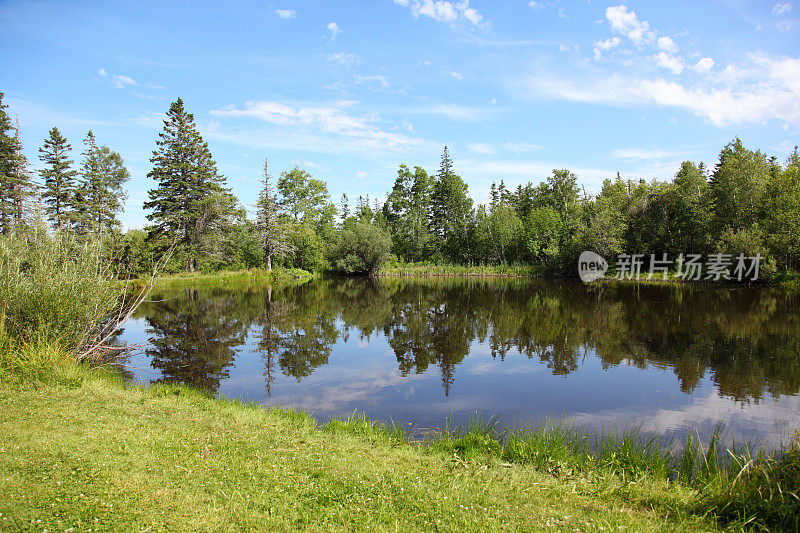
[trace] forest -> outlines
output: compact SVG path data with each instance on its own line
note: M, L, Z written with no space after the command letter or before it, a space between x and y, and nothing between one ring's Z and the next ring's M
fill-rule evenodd
M277 267L298 268L313 272L376 273L384 266L413 264L458 265L527 265L543 276L576 276L578 254L587 249L610 259L621 253L649 256L715 253L761 255L761 278L767 280L793 274L800 264L800 156L796 147L785 161L747 147L736 137L723 147L712 169L702 162L684 161L670 180L608 177L597 194L588 193L569 169L554 169L549 176L508 188L501 176L492 185L488 203L475 202L445 146L436 172L400 163L392 188L383 202L365 197L332 199L325 181L298 167L283 171L274 180L265 158L260 190L255 219L249 218L241 201L234 196L181 98L171 104L155 143L148 175L155 183L144 205L150 225L144 228L123 230L120 219L130 175L121 156L87 131L79 157L56 126L40 146L37 168L24 156L18 119L14 122L0 92L0 228L3 235L23 234L39 223L82 240L98 239L121 275L134 277L147 272L169 250L168 272L202 272Z

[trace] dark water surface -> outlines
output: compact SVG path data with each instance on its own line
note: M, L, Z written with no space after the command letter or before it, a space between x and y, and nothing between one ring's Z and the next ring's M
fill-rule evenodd
M127 361L133 378L140 381L174 381L192 384L220 395L302 408L322 420L359 410L374 419L401 421L424 427L441 426L449 416L459 424L477 413L517 426L561 417L592 430L632 427L670 437L692 432L706 437L717 422L724 421L728 439L776 446L800 426L800 297L763 289L699 286L590 287L575 281L435 279L407 280L321 279L297 287L185 289L153 292L151 299L126 326L123 339L146 347Z

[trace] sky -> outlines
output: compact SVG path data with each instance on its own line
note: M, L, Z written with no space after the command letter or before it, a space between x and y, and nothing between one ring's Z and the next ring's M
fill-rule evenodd
M12 115L18 115L25 149L34 169L41 168L37 150L54 125L70 140L77 161L87 130L122 155L132 175L122 222L127 229L148 224L142 206L155 182L147 178L154 146L170 103L180 97L192 114L222 173L243 205L252 213L265 157L274 177L296 165L327 181L334 202L343 194L383 199L392 186L400 163L436 171L445 144L473 199L486 202L491 182L503 180L508 186L545 180L554 168L570 168L588 192L598 192L604 178L671 179L684 159L714 165L723 146L737 136L748 146L784 160L800 139L800 1L684 1L656 2L433 0L193 2L55 2L0 0L0 89Z

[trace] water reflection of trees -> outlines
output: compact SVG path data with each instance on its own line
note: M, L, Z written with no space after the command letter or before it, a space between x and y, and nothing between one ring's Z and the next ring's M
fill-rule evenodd
M391 280L383 281L331 279L281 289L215 290L190 293L190 297L149 306L145 311L154 333L153 363L166 377L215 388L234 358L234 346L245 343L244 332L251 331L257 349L262 353L268 390L277 369L300 380L328 362L334 344L348 339L367 340L378 334L386 338L404 375L438 367L446 395L455 378L456 370L475 342L483 343L498 360L517 353L540 361L558 376L577 371L585 357L598 357L605 369L624 363L644 368L649 365L672 369L687 393L708 373L721 393L741 401L760 398L765 394L796 394L800 389L800 298L769 291L696 286L595 287L572 282L534 282L526 280Z
M188 290L156 304L147 304L146 319L149 326L147 332L151 335L150 346L145 352L151 359L151 366L160 371L162 376L159 381L188 383L207 390L216 390L221 380L227 377L236 353L235 348L243 343L245 338L245 327L236 317L237 300L232 294L218 293L207 293L195 290Z

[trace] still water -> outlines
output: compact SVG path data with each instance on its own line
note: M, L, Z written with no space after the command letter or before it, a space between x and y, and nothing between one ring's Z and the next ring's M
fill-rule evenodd
M143 347L126 361L132 378L142 382L171 381L188 383L223 396L302 408L322 420L359 411L374 419L390 420L418 427L441 427L448 418L460 424L476 414L517 426L563 418L593 431L632 428L673 438L691 432L706 437L716 424L723 421L727 438L775 447L800 425L800 296L763 289L692 285L603 287L572 281L497 279L370 280L364 279L323 279L292 287L186 288L153 292L123 333L123 340Z

